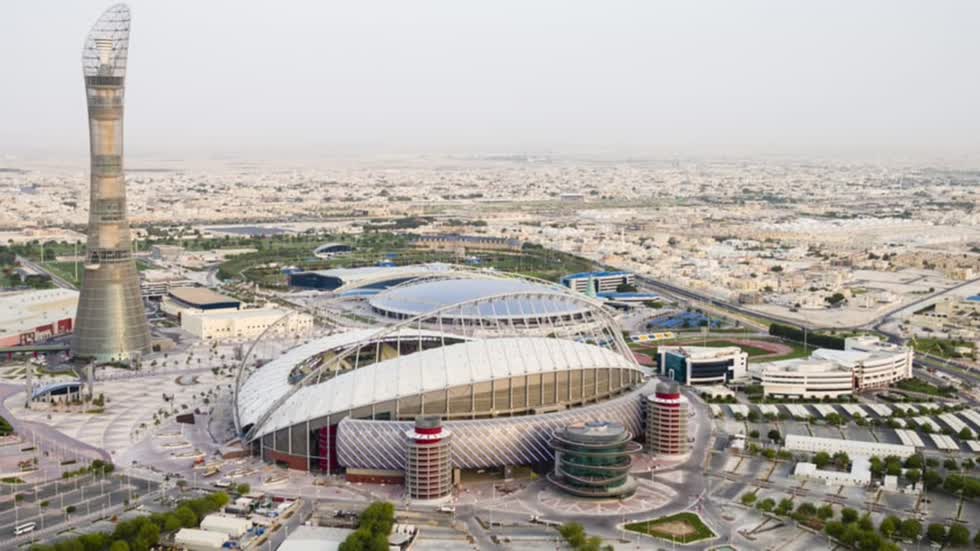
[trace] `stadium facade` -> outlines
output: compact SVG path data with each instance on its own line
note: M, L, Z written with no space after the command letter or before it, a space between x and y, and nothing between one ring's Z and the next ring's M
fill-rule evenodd
M405 440L418 416L438 417L452 437L451 457L454 467L463 469L549 463L553 458L551 435L569 425L599 420L622 424L631 434L642 435L643 400L654 388L626 345L619 330L599 301L565 290L561 295L518 286L502 293L466 292L442 302L461 301L436 307L382 329L358 329L319 338L294 349L260 367L247 354L235 382L235 422L245 444L256 455L291 468L324 472L342 469L406 472ZM540 315L534 325L492 319L494 312L536 312ZM546 316L540 302L543 293L579 317L570 320L565 310ZM479 279L473 279L475 289L485 289Z
M80 293L71 350L74 355L102 362L128 360L150 350L151 344L148 322L146 318L135 261L132 256L130 230L127 218L125 181L123 167L123 111L130 23L129 8L119 3L105 11L97 21L86 38L82 59L88 109L90 138L90 202L87 247L84 264L84 276Z

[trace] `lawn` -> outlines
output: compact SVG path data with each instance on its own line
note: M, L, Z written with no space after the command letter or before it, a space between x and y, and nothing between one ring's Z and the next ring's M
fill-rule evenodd
M627 530L679 543L688 543L716 537L715 533L703 522L697 514L687 512L683 512L662 518L624 525Z
M944 358L959 358L963 356L955 351L956 348L963 347L973 350L976 344L968 341L960 340L929 338L914 338L912 342L914 349L919 352L927 353Z

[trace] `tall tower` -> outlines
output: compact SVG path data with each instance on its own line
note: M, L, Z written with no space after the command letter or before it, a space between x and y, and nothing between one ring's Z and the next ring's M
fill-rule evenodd
M659 454L668 455L678 455L687 453L690 449L688 438L687 422L689 414L687 400L680 392L678 383L670 381L658 384L654 394L647 397L646 410L646 441L649 451Z
M82 60L89 116L91 174L88 237L83 278L72 345L72 354L102 362L128 359L150 350L150 335L140 291L137 271L131 251L130 229L128 225L123 167L123 121L124 89L131 13L126 5L118 4L105 11L86 37Z

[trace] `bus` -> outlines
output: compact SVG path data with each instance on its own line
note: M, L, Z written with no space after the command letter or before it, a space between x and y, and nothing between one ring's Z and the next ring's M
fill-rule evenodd
M34 531L36 524L35 522L27 522L15 526L15 536L26 534Z

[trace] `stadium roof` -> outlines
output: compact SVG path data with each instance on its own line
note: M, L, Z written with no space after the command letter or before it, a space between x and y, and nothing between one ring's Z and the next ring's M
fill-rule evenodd
M248 379L242 382L238 392L238 411L241 425L253 424L272 403L287 394L291 387L289 376L293 368L304 360L326 351L343 349L374 337L379 334L378 329L357 329L322 337L288 351L251 374ZM393 336L412 337L440 337L444 336L459 339L459 335L450 335L433 331L402 330Z
M191 305L200 306L228 304L232 303L237 304L241 304L238 300L215 292L209 289L202 287L173 287L168 292L171 296L183 302Z
M390 280L402 280L423 277L428 275L448 273L454 270L453 266L443 263L430 263L400 266L374 266L354 268L341 268L311 271L301 273L314 274L327 278L335 278L342 284L334 290L341 292L368 285L375 285Z
M304 421L404 397L465 385L524 375L592 368L615 368L638 369L633 362L612 350L575 341L541 337L509 337L483 340L474 340L427 350L383 361L340 374L319 384L304 386L284 401L252 435L258 437ZM243 384L238 403L240 424L244 426L258 421L264 412L275 405L278 390L288 385L288 376L296 362L286 362L284 357L262 368Z
M434 280L394 287L369 299L371 306L379 310L410 316L420 315L455 304L467 303L458 310L447 313L447 317L478 319L507 319L519 317L566 315L581 313L589 309L589 305L579 302L562 300L569 295L566 289L516 278L462 278ZM482 298L521 292L513 297L503 297L500 301L478 302Z

